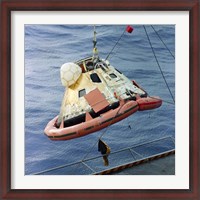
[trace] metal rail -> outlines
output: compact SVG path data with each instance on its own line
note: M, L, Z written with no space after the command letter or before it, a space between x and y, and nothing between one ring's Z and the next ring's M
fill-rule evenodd
M151 144L157 142L167 140L172 142L174 147L175 145L173 137L167 136L169 137L164 137L147 142L146 142L136 145L126 148L125 148L112 152L109 156L122 152L128 151L130 152L133 159L133 161L128 163L122 164L124 165L119 165L115 167L104 170L99 172L94 170L88 163L85 162L93 160L104 157L101 155L94 157L85 159L81 161L74 162L62 165L52 168L35 173L31 174L34 175L39 175L43 174L60 169L83 163L82 164L91 171L91 174L96 174L94 175L102 174L106 174L123 169L129 167L143 163L148 161L151 160L169 155L170 154L175 153L175 149L173 148L169 149L171 150L164 151L160 153L151 155L152 156L145 157L133 149L139 147ZM141 159L139 159L135 160L135 158L134 154L138 155Z
M95 173L92 174L94 175L103 175L110 174L114 172L120 171L124 169L128 168L150 161L160 158L165 157L172 154L175 154L175 149L171 149L173 150L168 151L158 154L151 156L141 159L131 162L125 163L125 164L114 167L107 170L105 170Z

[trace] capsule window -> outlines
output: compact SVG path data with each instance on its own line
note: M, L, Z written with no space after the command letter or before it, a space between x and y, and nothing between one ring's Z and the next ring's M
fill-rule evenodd
M117 77L114 73L110 73L112 74L109 74L111 78L117 78Z
M86 94L86 90L84 89L80 90L79 91L79 98L85 95Z
M92 73L94 74L90 74L90 77L93 82L97 83L101 83L101 79L99 77L96 73Z

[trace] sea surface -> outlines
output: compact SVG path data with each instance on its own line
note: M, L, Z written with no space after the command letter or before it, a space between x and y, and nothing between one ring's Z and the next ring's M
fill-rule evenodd
M57 170L50 170L47 174L90 174L97 170L102 170L106 169L101 158L98 161L91 158L100 156L97 143L99 136L104 133L102 140L107 143L111 149L111 153L131 147L138 148L139 154L144 157L150 155L151 151L160 152L173 148L173 144L166 139L161 138L171 138L175 141L175 105L170 93L169 88L175 99L175 56L175 25L144 25L133 25L134 29L132 33L125 33L109 58L110 63L130 79L133 79L147 91L150 96L159 96L163 99L163 103L161 107L157 109L148 111L138 112L123 120L107 128L81 138L65 141L50 141L44 134L44 129L47 123L59 113L61 104L65 89L62 85L60 79L60 66L67 62L73 62L92 55L93 25L26 25L25 28L25 175L35 174L47 170L58 167ZM97 37L97 45L100 57L105 58L118 40L127 25L96 25ZM114 157L110 156L110 167L128 162L132 157L124 152L113 155ZM87 168L83 163L77 164L72 167L59 167L85 160L89 160L87 164L94 170ZM148 144L142 146L136 147L141 144ZM165 86L167 81L169 89ZM154 148L148 148L150 144ZM155 140L160 142L150 142ZM152 45L154 52L152 50L151 45Z

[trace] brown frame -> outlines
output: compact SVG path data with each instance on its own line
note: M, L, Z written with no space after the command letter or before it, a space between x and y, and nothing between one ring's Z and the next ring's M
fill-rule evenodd
M200 9L199 0L114 0L63 0L1 0L1 45L0 90L1 97L0 110L1 117L0 124L1 129L0 142L1 155L0 162L1 162L0 169L0 199L8 199L12 198L17 199L41 199L50 198L57 199L61 198L70 199L74 198L79 199L89 198L108 199L128 199L132 198L137 199L176 199L180 198L189 199L200 199L200 170L199 166L200 160L199 153L200 146L198 133L200 133L198 122L199 122L199 89L200 83L198 75L199 75L199 37L200 33L199 28L199 11ZM190 104L189 106L190 130L190 186L188 190L184 189L185 190L36 190L26 189L15 190L11 189L11 91L11 11L29 11L59 11L63 10L68 11L87 11L91 10L102 11L116 10L123 11L133 11L137 10L142 11L189 11L190 23L190 68L189 72L190 80Z

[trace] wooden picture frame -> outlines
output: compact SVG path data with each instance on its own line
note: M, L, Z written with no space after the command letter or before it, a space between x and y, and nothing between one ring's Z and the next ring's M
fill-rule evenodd
M61 198L68 199L76 198L83 199L93 198L106 199L132 199L161 199L165 198L170 199L176 199L180 198L191 199L196 199L200 198L200 183L199 153L200 146L198 133L199 133L199 88L200 83L199 78L199 37L200 33L199 28L199 14L200 6L198 0L170 0L166 1L160 0L137 0L133 1L127 0L118 0L114 1L110 0L97 1L87 0L83 1L75 0L54 0L50 1L46 0L35 1L11 0L3 0L1 3L1 69L0 78L1 82L0 86L1 98L1 102L0 106L1 112L1 138L0 142L1 156L1 166L0 175L1 179L0 190L1 199L8 199L12 198L19 199L41 199L50 198L57 199ZM189 48L190 67L189 71L190 81L190 100L189 111L190 125L189 129L190 133L190 186L188 190L184 189L174 190L107 190L45 190L39 190L23 189L15 190L11 189L11 177L12 173L11 168L11 94L11 22L11 12L14 11L91 11L89 10L102 11L185 11L189 11L190 35L189 41L190 43Z

